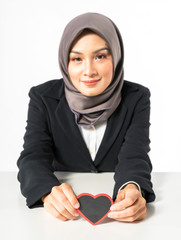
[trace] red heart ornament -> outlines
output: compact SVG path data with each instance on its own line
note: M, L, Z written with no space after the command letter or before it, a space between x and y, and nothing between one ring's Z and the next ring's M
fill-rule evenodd
M94 195L87 193L83 193L77 196L78 201L79 199L80 206L77 210L81 216L93 225L95 225L102 221L102 220L106 218L106 217L110 211L110 208L113 203L113 201L111 197L109 195L105 194L98 194L94 196Z

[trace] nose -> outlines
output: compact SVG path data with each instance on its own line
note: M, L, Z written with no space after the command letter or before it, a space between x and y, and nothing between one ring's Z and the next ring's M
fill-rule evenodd
M89 60L87 60L85 61L84 70L84 76L91 77L93 77L97 75L97 72L96 67L93 61Z

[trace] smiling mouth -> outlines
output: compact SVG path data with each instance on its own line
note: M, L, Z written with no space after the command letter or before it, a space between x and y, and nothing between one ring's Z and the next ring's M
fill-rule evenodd
M80 80L83 82L89 82L87 83L92 82L100 81L100 79L92 79L90 80Z
M87 86L93 86L97 84L100 80L100 79L96 80L82 80L81 82L85 84Z

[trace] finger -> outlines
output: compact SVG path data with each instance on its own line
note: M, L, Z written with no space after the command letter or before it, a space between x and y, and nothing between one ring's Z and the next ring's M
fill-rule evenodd
M65 195L64 193L60 192L59 191L56 195L56 198L53 194L52 196L52 200L51 198L52 205L57 209L57 211L65 217L69 219L74 219L76 215L75 216L76 212L76 211L69 202L69 201Z
M62 190L66 196L73 207L77 209L81 206L80 205L76 197L75 193L74 193L72 188L69 184L63 183L62 186Z
M120 210L118 211L111 211L108 215L108 217L112 218L116 220L119 219L119 220L123 220L128 219L129 222L131 218L137 218L143 214L143 216L145 215L146 211L146 203L145 199L141 198L135 203L135 204L130 207L127 208L121 211Z
M59 213L55 207L54 209L54 206L52 204L45 202L44 205L45 210L50 214L58 219L62 221L67 221L68 219L60 214L60 211Z
M113 211L124 210L127 206L128 208L128 204L126 199L123 200L114 204L110 207L110 210Z
M137 212L138 212L146 206L138 205L140 204L136 204L132 206L123 210L113 211L112 211L107 215L110 217L115 219L119 218L123 219L121 218L125 218L133 216L137 214Z
M62 202L65 208L74 216L79 216L79 214L76 209L80 207L80 205L70 185L68 184L63 184L62 189L62 190L64 194L65 197L66 195L66 200L68 201L64 201Z
M133 215L134 214L141 209L144 209L142 208L146 207L146 201L143 197L139 197L132 205L126 208L121 208L121 206L120 208L121 202L119 206L119 203L115 204L114 208L113 209L115 210L110 209L113 211L123 211L121 212L125 213L130 211Z
M140 220L146 217L146 208L147 207L143 208L138 211L134 214L130 213L131 212L127 212L127 214L123 214L122 212L112 212L108 214L108 217L112 217L111 218L116 220L119 221L128 222L132 222L138 220Z
M130 207L131 206L135 203L136 199L125 199L112 205L110 209L112 211L120 211Z
M118 194L117 195L115 202L119 202L123 200L125 197L125 191L124 190L120 190Z
M141 220L146 218L147 214L147 209L145 207L145 212L144 210L142 215L140 215L140 217L136 220Z
M139 210L135 215L122 219L117 219L118 221L131 222L143 220L146 216L146 207L144 208Z
M140 194L137 190L136 192L131 190L132 191L128 190L127 189L125 196L125 198L121 201L117 202L111 206L110 210L122 210L131 206L136 202L139 197L140 199Z

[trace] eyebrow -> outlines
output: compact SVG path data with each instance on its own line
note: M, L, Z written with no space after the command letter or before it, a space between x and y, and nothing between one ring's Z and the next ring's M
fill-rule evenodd
M95 50L93 53L95 54L101 51L105 50L109 51L109 49L107 48L100 48L102 49ZM76 51L72 51L74 50L70 51L70 53L81 54L82 56L83 53Z

